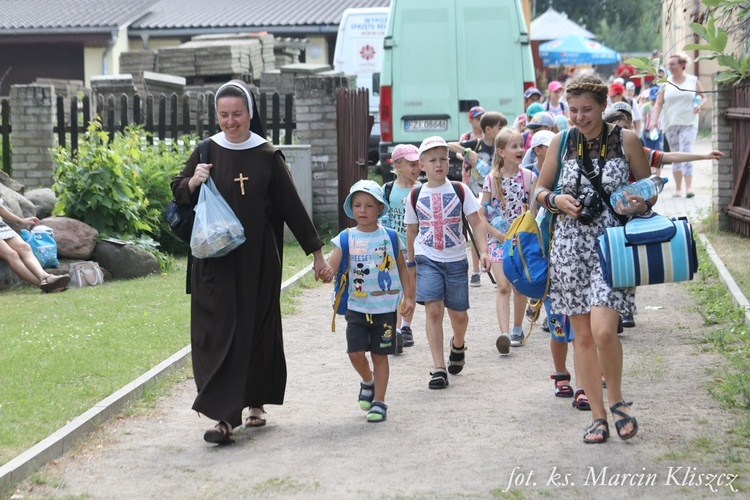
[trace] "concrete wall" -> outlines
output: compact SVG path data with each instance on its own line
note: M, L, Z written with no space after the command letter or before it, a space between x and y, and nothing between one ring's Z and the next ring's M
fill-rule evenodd
M733 87L724 85L720 86L714 85L713 89L715 92L712 104L712 149L719 150L726 154L719 160L714 160L712 166L712 208L714 216L718 218L719 227L727 231L732 231L732 221L724 211L729 205L733 191L733 166L734 160L733 151L732 121L724 117L725 113L732 103Z
M55 109L56 97L54 87L50 85L15 85L11 86L10 97L12 109L11 115L13 160L12 167L14 180L23 184L29 189L52 186L53 163L50 150L56 145L53 129L55 122Z
M311 145L278 145L277 148L282 151L290 168L291 174L296 188L308 214L312 218L313 212L312 169L311 158ZM295 238L286 226L284 236L286 241L294 241Z
M338 226L338 165L336 119L336 92L339 87L349 88L350 80L344 77L300 76L295 81L295 100L297 127L296 138L298 143L311 145L313 205L313 218L317 227L323 229Z

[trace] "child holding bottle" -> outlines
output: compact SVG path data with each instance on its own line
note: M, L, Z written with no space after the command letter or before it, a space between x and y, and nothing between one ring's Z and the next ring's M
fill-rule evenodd
M496 344L500 354L509 354L511 346L516 347L522 346L524 341L523 326L526 298L512 287L503 272L503 245L506 231L515 219L522 214L529 199L529 195L537 176L529 170L519 168L525 152L522 135L513 129L505 128L498 133L495 139L495 150L492 162L492 170L486 177L483 187L482 202L489 212L485 221L488 238L488 246L492 269L497 281L497 297L496 308L500 334ZM512 290L514 297L514 306L513 329L510 331L510 295ZM496 211L503 222L496 217L491 217Z

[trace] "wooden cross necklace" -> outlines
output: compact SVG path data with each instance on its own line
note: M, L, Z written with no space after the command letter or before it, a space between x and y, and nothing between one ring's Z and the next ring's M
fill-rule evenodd
M245 196L244 181L249 180L249 178L248 177L244 177L242 173L241 174L240 172L239 177L232 179L236 182L239 182L240 184L241 191L241 195Z

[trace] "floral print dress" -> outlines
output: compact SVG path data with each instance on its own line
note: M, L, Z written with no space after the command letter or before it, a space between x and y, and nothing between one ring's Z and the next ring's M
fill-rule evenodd
M605 228L620 225L609 208L605 207L589 226L581 224L578 220L562 215L556 218L554 234L550 254L550 308L553 314L579 315L590 313L592 306L605 306L626 314L635 314L635 288L610 288L604 280L597 251L597 237L604 233ZM607 149L601 177L603 190L608 196L617 189L627 184L630 173L630 168L625 156L622 138L622 129L616 125L610 132L607 139ZM576 135L571 133L564 158L564 164L558 184L562 189L561 193L576 196L580 193L596 193L595 189L583 171L578 188L579 166L576 160ZM589 146L595 172L599 172L599 145L597 141Z
M490 204L498 211L508 225L512 224L515 219L523 213L525 204L528 202L529 191L534 183L536 176L529 170L520 168L516 175L512 177L503 177L502 182L503 195L504 203L502 203L492 195L492 173L486 176L483 186L483 192L488 192L491 196ZM488 251L491 262L502 262L503 258L503 243L488 233Z

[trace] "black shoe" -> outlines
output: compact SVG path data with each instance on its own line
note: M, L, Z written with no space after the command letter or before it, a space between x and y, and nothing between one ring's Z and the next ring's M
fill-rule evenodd
M621 315L622 325L625 328L631 328L635 327L635 323L633 315Z
M546 332L550 332L550 329L549 325L548 320L546 317L545 320L542 322L541 329Z
M399 355L403 353L404 343L404 338L402 334L397 332L396 335L396 350L394 354Z
M406 326L401 328L401 334L403 338L403 347L410 347L414 346L414 342L412 330L409 326Z

